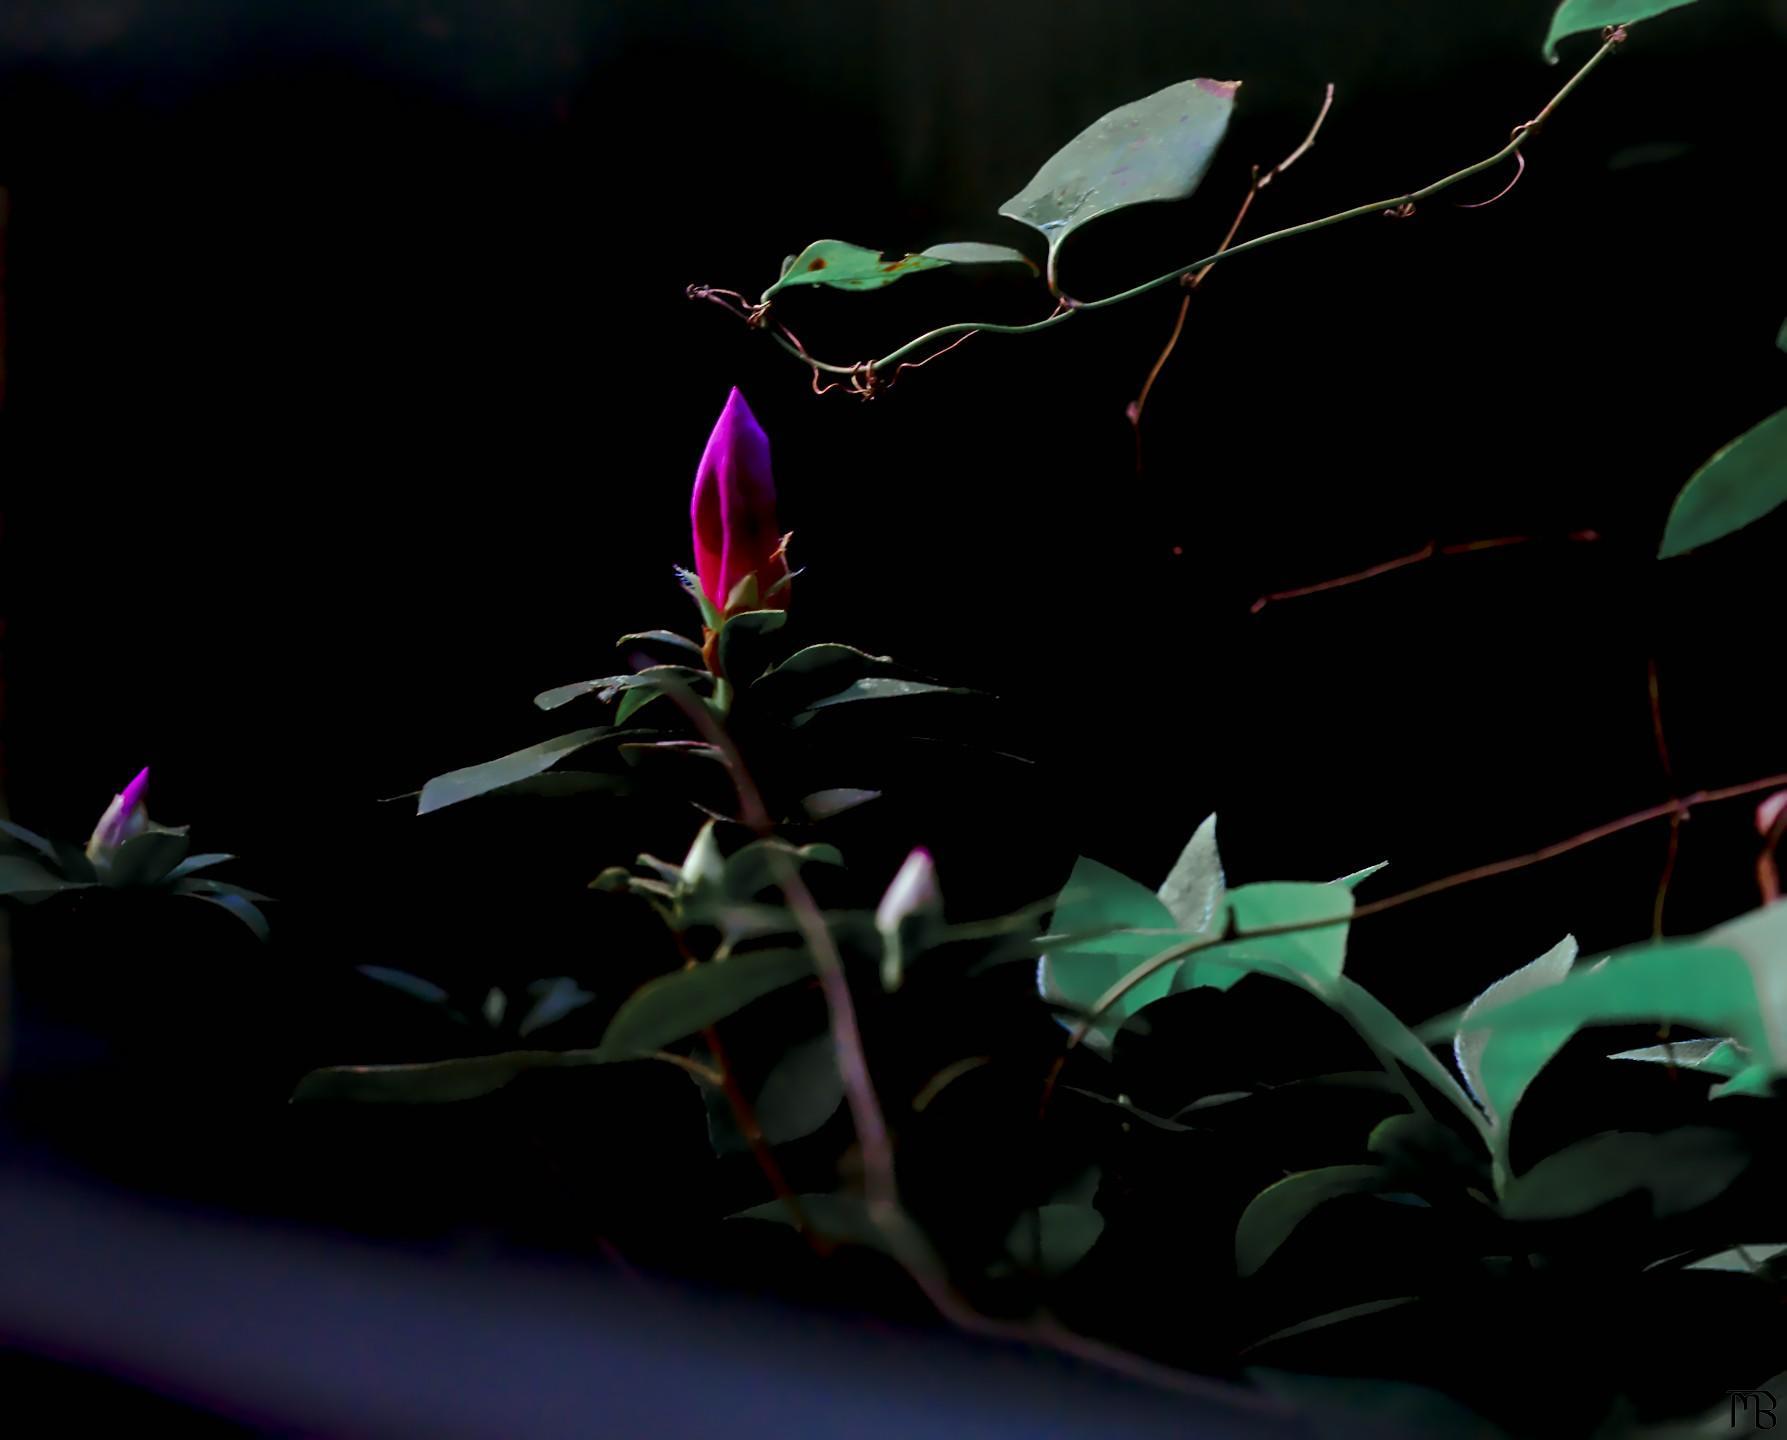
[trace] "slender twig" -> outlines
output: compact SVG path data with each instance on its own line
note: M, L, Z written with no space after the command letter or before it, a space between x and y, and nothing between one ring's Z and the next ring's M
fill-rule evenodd
M1287 923L1199 938L1175 945L1141 963L1108 989L1070 1031L1066 1049L1076 1048L1102 1016L1129 992L1162 969L1199 952L1242 940L1312 931L1355 922L1461 886L1531 867L1627 830L1672 815L1684 814L1693 808L1739 798L1765 790L1787 787L1787 773L1727 787L1703 790L1649 807L1528 853L1454 873L1327 918Z
M1317 595L1348 587L1435 558L1463 555L1533 543L1549 537L1520 535L1501 537L1443 545L1431 540L1415 551L1338 577L1261 595L1250 605L1250 613L1258 615L1270 604ZM1568 533L1563 539L1573 543L1593 543L1601 539L1597 531L1580 530Z
M1028 334L1056 327L1081 314L1118 305L1161 288L1182 283L1183 278L1220 262L1290 239L1370 215L1412 214L1419 203L1520 154L1525 144L1591 74L1627 38L1624 27L1609 30L1600 48L1556 93L1532 119L1514 129L1508 142L1489 156L1418 189L1383 200L1367 203L1253 238L1101 299L1060 306L1047 318L1025 324L1004 324L980 321L949 324L925 332L878 359L851 366L832 365L786 346L812 368L853 378L891 375L908 356L930 348L940 340L967 333Z
M1314 123L1303 141L1281 161L1263 172L1255 165L1249 188L1217 253L1225 253L1233 242L1255 199L1275 177L1283 173L1312 148L1333 103L1335 88L1330 82L1326 87L1324 99ZM1137 467L1139 473L1141 466L1140 423L1143 410L1153 387L1174 351L1183 331L1193 294L1201 285L1213 266L1207 264L1183 282L1187 292L1182 298L1174 325L1166 343L1150 370L1136 398L1125 412L1136 431Z
M1662 716L1658 664L1654 654L1647 662L1647 691L1653 739L1660 767L1666 783L1674 789L1675 774ZM1671 815L1667 850L1654 897L1652 917L1652 938L1662 938L1667 897L1679 855L1681 827L1687 816L1679 813Z

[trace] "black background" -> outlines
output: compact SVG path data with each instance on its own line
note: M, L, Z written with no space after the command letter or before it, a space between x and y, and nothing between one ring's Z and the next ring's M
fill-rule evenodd
M1212 808L1232 879L1326 878L1387 858L1386 889L1526 850L1667 797L1645 692L1653 657L1679 790L1787 770L1778 699L1780 517L1688 560L1653 560L1668 502L1699 462L1780 404L1787 361L1772 345L1787 307L1777 216L1787 7L1715 0L1646 24L1534 141L1521 185L1482 211L1507 174L1483 175L1402 220L1364 219L1218 268L1146 413L1140 457L1124 412L1172 321L1171 291L1033 338L980 337L870 404L812 393L798 364L682 288L694 281L760 291L785 255L824 235L905 251L949 238L1035 245L995 211L1049 152L1110 107L1192 74L1246 81L1228 144L1197 199L1099 221L1068 247L1063 283L1095 297L1213 249L1248 178L1302 138L1328 80L1339 94L1316 148L1256 205L1249 234L1418 186L1498 148L1593 45L1568 41L1561 69L1539 61L1548 1L896 4L13 2L0 17L0 181L10 192L3 473L7 790L13 816L47 833L84 835L112 792L147 762L155 817L248 858L239 878L281 897L270 954L206 909L154 933L103 921L92 943L122 990L41 978L67 938L37 915L19 933L20 984L42 986L68 1053L95 1012L158 1017L136 1042L236 1077L235 1138L250 1151L293 1076L316 1062L416 1058L433 1046L351 970L369 962L482 985L568 972L611 994L663 964L640 927L580 882L643 845L626 810L532 822L380 804L439 772L569 729L529 706L535 690L611 670L614 633L688 621L670 566L688 561L687 492L712 417L737 383L768 430L800 578L793 625L998 694L997 735L1032 768L944 748L848 847L869 899L910 843L931 843L962 918L1045 896L1082 850L1152 883ZM1545 867L1404 909L1355 931L1349 969L1411 1020L1452 1005L1573 930L1589 950L1644 938L1667 836L1657 825ZM819 354L860 360L939 320L1042 315L1041 288L944 274L864 297L816 289L786 298L785 318ZM1698 812L1686 828L1666 928L1690 933L1754 903L1750 811L1741 804ZM157 1134L158 1179L279 1209L293 1181L277 1164L192 1179L217 1134ZM1519 534L1542 538L1249 614L1253 598L1441 543ZM649 847L672 853L687 824L645 821ZM648 1210L681 1185L670 1175L630 1202ZM403 1191L386 1222L417 1224Z

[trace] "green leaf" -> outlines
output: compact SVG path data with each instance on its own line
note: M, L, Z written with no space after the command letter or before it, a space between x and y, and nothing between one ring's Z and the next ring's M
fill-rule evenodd
M1244 886L1229 893L1230 911L1237 940L1192 958L1194 964L1209 960L1232 964L1239 961L1250 966L1261 961L1307 976L1319 993L1331 988L1343 970L1348 927L1344 922L1283 935L1251 937L1246 932L1286 925L1295 925L1350 916L1355 904L1350 890L1343 886L1302 882L1267 882Z
M261 910L250 900L237 893L209 893L199 890L187 888L185 883L175 887L174 893L215 905L233 915L240 921L263 943L270 939L270 926Z
M538 775L569 755L598 741L612 733L608 727L595 727L574 732L545 741L491 761L447 773L429 780L421 792L416 814L424 815Z
M1179 928L1192 935L1207 935L1218 929L1224 921L1227 890L1216 838L1216 816L1212 813L1200 824L1178 858L1158 893L1161 900Z
M1487 1124L1480 1110L1472 1103L1449 1070L1441 1064L1421 1038L1366 989L1344 975L1335 982L1325 999L1352 1025L1400 1087L1405 1085L1400 1069L1416 1075L1451 1102L1457 1110L1487 1142Z
M1364 881L1386 868L1389 862L1381 861L1348 874L1332 883L1354 890Z
M809 244L787 267L780 279L763 292L765 301L782 290L795 285L814 284L854 291L875 289L924 270L944 268L951 262L946 258L910 254L889 259L880 251L836 240L820 240Z
M765 301L789 286L815 284L852 291L874 290L912 274L959 265L1018 264L1034 271L1037 267L1021 252L1009 247L973 242L951 242L930 247L920 253L891 258L879 251L839 241L823 240L814 242L787 263L780 278L762 294Z
M1157 894L1102 863L1081 856L1062 891L1060 901L1049 923L1050 934L1062 938L1050 947L1038 964L1038 987L1044 999L1083 1013L1091 1010L1103 994L1140 963L1189 938L1179 931L1171 912ZM1167 966L1128 992L1100 1020L1086 1038L1096 1048L1106 1048L1127 1017L1170 992L1174 969Z
M1777 337L1777 346L1786 353L1787 351L1787 321L1784 321L1781 329Z
M293 1104L326 1101L417 1104L449 1103L482 1097L503 1088L524 1072L538 1069L568 1067L605 1063L607 1058L598 1049L566 1052L535 1050L413 1064L327 1067L310 1072L300 1080L291 1098Z
M1192 194L1201 182L1226 131L1240 83L1197 79L1178 83L1107 113L1049 159L1019 193L1000 207L1000 214L1034 227L1048 239L1051 256L1075 229L1096 217L1139 202L1182 199Z
M779 609L755 609L731 615L723 624L719 632L718 653L721 668L734 683L744 683L743 676L754 651L760 651L763 638L782 628L787 619L787 611Z
M188 852L190 841L183 831L153 830L131 838L119 847L101 873L103 884L118 888L154 886L162 882Z
M88 882L76 882L63 879L27 857L12 855L0 855L0 895L44 895L77 888L88 888Z
M1502 1195L1502 1214L1513 1220L1551 1220L1585 1214L1625 1195L1641 1191L1650 1193L1654 1218L1662 1219L1698 1208L1721 1195L1748 1165L1751 1156L1736 1136L1725 1131L1704 1127L1684 1127L1658 1134L1611 1132L1590 1138L1549 1156L1509 1182Z
M812 960L805 950L772 950L749 953L700 964L648 982L628 999L610 1023L602 1042L603 1050L615 1056L646 1054L681 1040L713 1024L759 998L813 974Z
M1364 1302L1318 1315L1271 1333L1247 1347L1246 1353L1273 1343L1380 1313L1419 1301L1420 1296L1399 1296ZM1328 1377L1299 1377L1299 1379Z
M658 665L631 674L608 676L558 687L536 695L534 705L543 710L552 710L593 692L602 703L610 702L623 692L641 687L658 688L676 685L694 686L707 678L704 672L686 666Z
M223 853L203 853L198 855L189 856L171 868L163 878L163 883L169 883L236 858L232 855Z
M1787 408L1767 418L1718 452L1688 481L1671 508L1658 558L1671 558L1726 537L1774 510L1787 500Z
M1093 1248L1105 1228L1104 1218L1090 1203L1048 1203L1019 1217L1006 1238L1005 1247L1013 1257L1035 1265L1042 1276L1052 1279L1065 1274L1079 1264Z
M1254 1275L1318 1206L1341 1196L1374 1193L1382 1189L1385 1175L1383 1168L1376 1165L1337 1165L1290 1175L1261 1191L1248 1205L1236 1227L1236 1272L1243 1277Z
M1766 1263L1787 1251L1787 1244L1771 1243L1745 1245L1715 1254L1683 1267L1688 1270L1729 1272L1753 1275L1764 1275Z
M855 681L843 689L810 703L802 714L809 715L815 711L844 703L931 694L945 694L962 695L975 693L969 690L930 683L887 677L866 677Z
M1607 1058L1660 1063L1678 1068L1697 1070L1727 1078L1735 1077L1751 1066L1752 1058L1742 1047L1725 1038L1709 1038L1678 1041L1615 1053Z
M792 1046L771 1069L752 1105L766 1141L775 1146L801 1139L819 1130L837 1111L845 1096L837 1065L835 1044L829 1032Z
M1544 955L1486 988L1467 1008L1454 1040L1454 1058L1471 1092L1485 1112L1497 1134L1498 1153L1506 1154L1508 1124L1522 1095L1543 1068L1567 1042L1576 1027L1567 1023L1549 1027L1521 1028L1507 1033L1471 1023L1479 1015L1567 979L1579 950L1573 936L1567 936Z
M764 673L754 684L765 685L773 680L786 680L802 677L821 678L830 683L848 683L846 677L855 678L873 669L891 667L895 664L890 656L876 656L841 643L824 642L802 648Z
M815 821L831 818L880 797L882 792L862 789L837 788L814 792L801 799L801 809L808 818Z
M1554 15L1543 49L1544 59L1555 64L1557 41L1572 35L1591 31L1598 32L1610 26L1635 23L1693 2L1693 0L1564 0Z
M972 241L964 242L948 242L927 247L921 254L924 258L944 260L954 265L1009 265L1020 266L1035 274L1039 267L1023 252L1007 246Z
M615 711L615 722L617 726L623 725L638 710L647 704L662 697L665 691L656 687L637 686L628 688L621 696Z

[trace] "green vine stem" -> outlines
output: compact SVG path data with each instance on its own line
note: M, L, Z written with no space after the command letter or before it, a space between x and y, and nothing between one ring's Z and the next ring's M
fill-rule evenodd
M942 340L956 341L976 333L1025 335L1055 328L1079 314L1115 306L1172 285L1217 264L1288 239L1372 215L1409 216L1419 203L1520 155L1523 145L1627 38L1627 27L1617 26L1604 31L1602 44L1531 120L1515 127L1507 144L1485 158L1418 189L1257 236L1100 299L1082 301L1060 296L1057 309L1044 319L1028 323L958 322L931 329L875 360L845 366L817 359L786 330L768 331L782 348L815 371L847 378L856 394L870 395L902 365L911 365L909 358ZM756 328L767 328L767 308L743 307L739 312ZM691 297L712 299L727 293L691 286Z

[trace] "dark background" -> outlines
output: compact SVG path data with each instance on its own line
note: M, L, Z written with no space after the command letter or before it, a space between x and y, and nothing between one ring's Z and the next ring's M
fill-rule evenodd
M1406 220L1366 219L1219 267L1146 411L1140 456L1125 414L1177 304L1166 292L1034 338L980 337L872 403L812 394L800 366L682 288L697 281L759 292L785 255L824 235L901 251L952 238L1035 245L995 210L1054 148L1107 109L1191 74L1246 81L1228 144L1197 199L1099 221L1067 249L1064 284L1096 297L1214 248L1248 178L1302 138L1328 80L1339 94L1316 149L1256 205L1249 234L1418 186L1492 151L1562 83L1537 55L1551 5L1411 0L908 4L280 3L13 0L0 15L0 182L10 193L3 447L6 783L12 815L42 831L78 837L140 764L154 766L153 814L248 859L239 878L280 897L270 953L200 906L175 944L103 922L90 944L123 974L115 989L41 979L66 939L37 917L17 937L21 986L44 991L51 1068L132 1013L158 1018L136 1042L233 1076L235 1165L217 1165L217 1131L176 1122L129 1148L128 1178L277 1212L303 1188L257 1118L309 1064L415 1058L433 1046L351 970L369 962L482 985L570 972L595 988L660 964L582 879L641 847L626 810L532 824L383 803L434 774L571 728L529 706L535 690L612 669L611 635L688 620L669 567L687 561L687 490L711 419L737 383L772 436L785 525L794 529L800 635L845 640L1001 696L999 737L1034 768L943 748L850 850L869 897L911 843L929 841L963 918L1046 895L1081 850L1153 883L1212 808L1232 879L1326 878L1387 858L1387 889L1529 849L1668 796L1645 693L1654 658L1678 790L1787 770L1775 676L1782 518L1668 566L1652 559L1670 499L1699 462L1780 404L1787 361L1772 345L1787 307L1777 216L1787 6L1713 0L1644 25L1533 143L1520 187L1481 211L1506 174L1480 176ZM1359 926L1350 969L1410 1019L1451 1006L1572 930L1589 950L1645 937L1667 833L1661 826ZM855 361L941 320L1040 316L1048 302L1018 282L943 274L863 297L816 289L786 298L785 318L819 354ZM1754 903L1748 806L1702 811L1686 827L1666 928L1687 934ZM1542 538L1249 614L1254 597L1441 543L1517 534ZM359 1227L417 1228L414 1193L371 1186L322 1210ZM463 1157L466 1184L490 1186L488 1157ZM445 1224L476 1203L436 1196ZM660 1206L674 1176L628 1202Z

